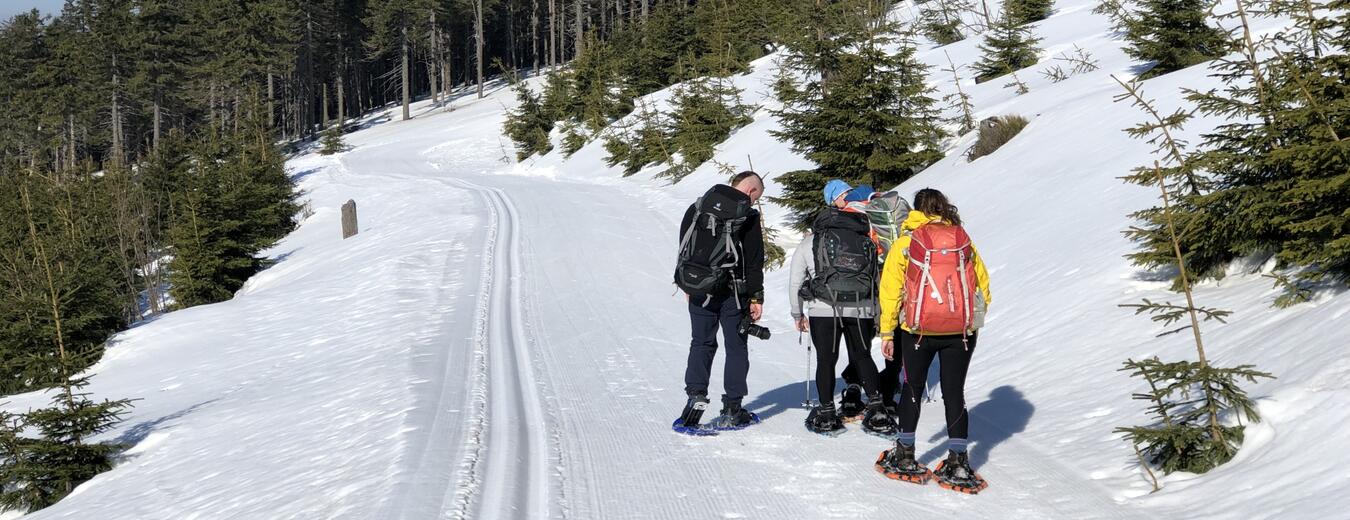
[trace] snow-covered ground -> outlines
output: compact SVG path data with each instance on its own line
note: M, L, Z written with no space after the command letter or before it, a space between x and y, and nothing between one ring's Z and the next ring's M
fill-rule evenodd
M832 440L803 429L807 351L789 331L786 272L770 273L766 324L777 333L771 341L752 340L749 407L765 417L761 426L712 438L688 438L668 431L681 406L688 328L684 302L670 283L678 222L684 207L724 174L711 162L675 186L652 176L660 166L623 179L596 142L566 160L556 153L517 164L499 126L514 97L499 87L481 102L465 95L446 111L422 102L410 122L375 113L367 128L347 136L352 151L328 158L308 154L289 163L315 213L270 252L280 263L255 277L232 301L171 313L120 335L98 367L90 389L97 397L140 398L122 426L105 436L135 445L117 466L34 518L929 518L1336 518L1350 507L1347 457L1333 445L1350 412L1350 358L1344 357L1350 296L1336 291L1284 311L1269 307L1277 292L1249 266L1199 288L1199 302L1235 311L1228 325L1204 325L1211 360L1226 365L1251 363L1280 377L1248 387L1267 421L1251 428L1238 459L1204 476L1171 475L1156 495L1114 427L1144 423L1143 406L1129 398L1140 385L1116 370L1127 357L1189 358L1194 354L1183 334L1154 339L1157 326L1116 306L1144 297L1176 300L1164 283L1126 263L1128 212L1154 204L1156 194L1115 178L1149 159L1147 145L1120 132L1143 116L1110 98L1121 91L1109 74L1130 76L1132 65L1090 0L1061 0L1054 16L1038 25L1045 52L1042 64L1020 74L1032 91L1019 97L1000 82L965 84L980 118L1016 112L1033 119L1025 131L1000 151L971 163L961 157L970 137L954 141L948 158L899 188L906 195L926 185L943 189L958 204L992 272L994 299L968 384L974 463L992 486L977 497L895 482L876 474L871 464L887 443L856 431ZM771 176L809 165L767 134L777 123L764 110L720 147L717 160L739 170L750 164ZM1148 81L1144 90L1168 111L1180 105L1179 88L1212 85L1202 66ZM1101 69L1054 84L1036 73L1076 43L1100 60ZM775 61L769 56L737 80L749 102L765 105ZM919 425L922 460L940 457L942 420L934 402ZM974 62L978 37L921 54L933 65ZM339 205L356 200L363 230L350 240L339 238ZM935 68L930 77L944 94L953 91L951 78ZM45 395L12 397L9 409L38 405ZM768 204L770 222L782 224L784 210ZM1213 121L1196 121L1186 132L1191 139Z

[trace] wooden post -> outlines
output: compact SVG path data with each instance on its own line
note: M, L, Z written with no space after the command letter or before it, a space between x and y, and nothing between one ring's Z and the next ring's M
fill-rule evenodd
M342 215L341 219L342 225L342 232L343 240L357 234L358 230L356 207L354 200L348 200L342 207Z

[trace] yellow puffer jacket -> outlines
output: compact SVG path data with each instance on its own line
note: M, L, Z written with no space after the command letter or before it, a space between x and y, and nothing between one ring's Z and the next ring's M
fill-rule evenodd
M891 339L900 320L901 306L904 296L905 272L910 261L905 253L910 244L910 232L925 224L932 222L940 222L941 218L915 210L910 212L902 225L903 234L892 246L884 265L881 277L879 298L880 312L879 328L883 340ZM991 302L988 271L977 250L973 256L978 288L986 306ZM905 330L911 332L908 328L901 326Z

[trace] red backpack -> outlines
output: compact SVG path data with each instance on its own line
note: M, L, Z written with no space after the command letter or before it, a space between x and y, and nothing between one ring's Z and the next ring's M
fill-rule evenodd
M975 295L977 285L971 239L961 226L940 223L924 224L912 232L910 245L906 251L909 261L905 274L905 292L903 304L906 327L916 334L961 334L973 331Z

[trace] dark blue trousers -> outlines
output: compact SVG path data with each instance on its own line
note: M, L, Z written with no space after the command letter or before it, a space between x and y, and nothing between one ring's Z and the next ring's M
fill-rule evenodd
M726 356L723 381L724 391L724 400L739 400L748 393L746 379L749 367L747 336L736 333L739 323L748 306L745 302L738 303L735 297L729 296L721 299L714 299L705 305L702 298L692 298L689 304L692 337L685 376L686 393L690 395L708 392L710 376L718 346L716 334L720 325L726 347Z

